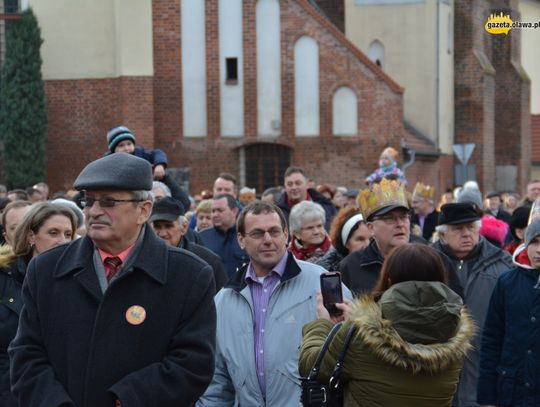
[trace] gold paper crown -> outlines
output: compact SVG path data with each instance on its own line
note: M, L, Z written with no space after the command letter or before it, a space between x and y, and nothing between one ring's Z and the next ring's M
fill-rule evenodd
M383 178L380 183L372 185L372 188L363 190L358 194L357 202L365 219L369 218L373 214L383 208L394 205L409 207L405 192L405 187L397 181Z
M432 186L419 182L415 185L415 188L413 192L413 197L419 197L424 199L433 201L435 192L435 190Z

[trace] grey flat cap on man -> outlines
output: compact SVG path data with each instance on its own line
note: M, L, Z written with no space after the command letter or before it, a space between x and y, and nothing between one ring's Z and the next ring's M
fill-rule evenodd
M88 164L81 172L75 181L74 186L76 190L124 190L128 191L145 190L150 191L152 188L153 177L151 164L145 160L126 153L115 153L96 160Z

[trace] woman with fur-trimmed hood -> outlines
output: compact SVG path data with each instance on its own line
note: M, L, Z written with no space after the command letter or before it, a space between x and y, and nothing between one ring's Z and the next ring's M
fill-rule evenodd
M319 319L304 326L304 337L300 353L299 370L302 375L307 376L332 326L340 320L345 320L331 343L322 363L318 381L327 384L350 326L356 329L345 357L341 379L344 384L344 405L368 407L418 407L451 406L465 356L475 329L471 318L463 306L462 299L445 284L445 269L439 254L428 246L417 244L407 244L396 249L386 258L377 287L372 295L365 295L351 303L335 304L344 312L341 317L330 317L319 294L317 310Z

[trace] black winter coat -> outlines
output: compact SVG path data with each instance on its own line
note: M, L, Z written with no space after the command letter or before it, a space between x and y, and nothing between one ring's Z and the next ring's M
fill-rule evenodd
M17 330L19 318L22 306L21 289L24 276L26 270L27 262L24 258L20 257L2 256L1 262L7 267L0 269L0 406L5 407L14 407L18 405L10 390L10 378L9 374L10 366L7 350L9 344L15 336Z
M12 378L13 390L21 406L44 407L102 407L113 406L118 398L125 407L176 406L189 406L201 396L212 378L214 367L215 334L216 316L213 298L215 291L212 269L199 258L184 250L171 247L157 237L150 228L146 228L139 253L132 266L121 271L102 294L93 262L94 244L88 237L54 248L39 255L30 262L23 286L23 306L18 333L9 349L12 365ZM128 322L126 311L134 305L143 306L147 317L138 326Z
M328 271L335 271L339 270L339 265L345 256L338 251L335 247L331 247L324 255L315 262L315 264L320 265Z
M328 232L330 229L331 221L337 212L336 208L331 201L324 196L313 189L307 189L312 199L312 201L321 205L324 210L326 215L326 219L325 228ZM283 192L279 197L276 204L283 212L288 222L290 214L291 208L288 203L287 196L286 192Z
M183 249L191 252L198 256L212 267L214 274L214 276L216 291L217 292L227 283L228 279L225 269L220 257L210 250L203 246L193 242L189 240L184 236L180 242L179 247Z
M367 293L371 292L377 283L384 259L382 256L374 239L372 239L367 247L361 250L355 251L351 253L340 262L339 269L342 275L343 282L353 293L356 296L363 293ZM420 237L410 234L410 242L415 243L428 243Z

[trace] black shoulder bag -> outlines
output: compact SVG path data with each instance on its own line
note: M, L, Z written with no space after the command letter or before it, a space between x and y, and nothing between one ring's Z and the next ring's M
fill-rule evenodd
M346 352L355 329L354 327L349 328L341 350L328 384L321 384L316 380L319 373L321 363L326 352L335 335L340 328L342 324L338 323L332 329L328 335L307 378L303 377L301 379L302 392L301 399L303 407L343 407L343 387L341 383L340 377Z

